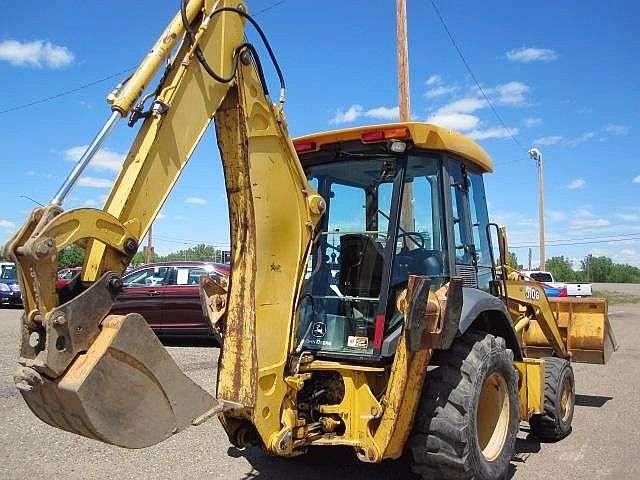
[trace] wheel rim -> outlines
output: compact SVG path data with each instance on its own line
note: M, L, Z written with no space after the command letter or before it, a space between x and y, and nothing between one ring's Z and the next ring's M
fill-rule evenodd
M478 445L484 457L489 461L495 460L503 450L509 428L510 406L507 383L504 377L499 372L495 372L485 379L480 395L476 417L476 436Z
M561 398L560 407L561 405L561 414L562 422L566 423L571 413L573 405L573 390L570 379L567 377L565 377L562 387Z

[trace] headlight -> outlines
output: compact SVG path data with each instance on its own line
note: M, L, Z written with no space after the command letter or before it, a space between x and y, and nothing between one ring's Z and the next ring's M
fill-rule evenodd
M10 287L6 284L4 283L0 283L0 291L6 292L10 292L11 291Z
M10 287L13 292L19 292L21 291L20 284L12 284Z

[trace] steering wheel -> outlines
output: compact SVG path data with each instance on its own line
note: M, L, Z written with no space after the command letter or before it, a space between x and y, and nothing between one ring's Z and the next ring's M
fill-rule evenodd
M420 249L425 249L425 241L423 237L419 232L411 231L406 231L402 230L398 232L398 239L404 238L408 238ZM417 237L418 241L415 241ZM407 242L402 242L405 243Z

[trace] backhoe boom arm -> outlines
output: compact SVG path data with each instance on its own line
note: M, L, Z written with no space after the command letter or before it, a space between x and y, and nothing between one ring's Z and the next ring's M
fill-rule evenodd
M151 445L222 410L233 410L234 417L250 419L267 447L274 442L270 434L288 429L279 413L287 392L284 370L292 342L292 321L314 226L324 211L324 201L310 188L289 137L281 105L274 106L268 98L258 57L243 35L247 9L239 2L190 0L174 18L133 75L109 97L113 114L49 206L35 210L20 231L5 245L5 254L17 262L25 301L17 385L30 408L42 420L57 427L130 449ZM219 402L181 373L139 314L120 316L108 314L122 286L120 278L212 119L215 119L229 203L232 261L224 346L218 384ZM82 209L63 212L60 205L119 118L131 114L143 122L102 210ZM87 247L81 281L63 295L55 291L57 252L74 242ZM164 63L169 60L148 112L143 112L144 102L136 103Z

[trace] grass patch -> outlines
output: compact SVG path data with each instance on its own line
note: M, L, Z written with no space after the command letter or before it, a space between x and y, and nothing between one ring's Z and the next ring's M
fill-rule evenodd
M593 296L607 299L610 305L625 304L640 304L640 296L626 293L615 292L611 291L594 291Z

